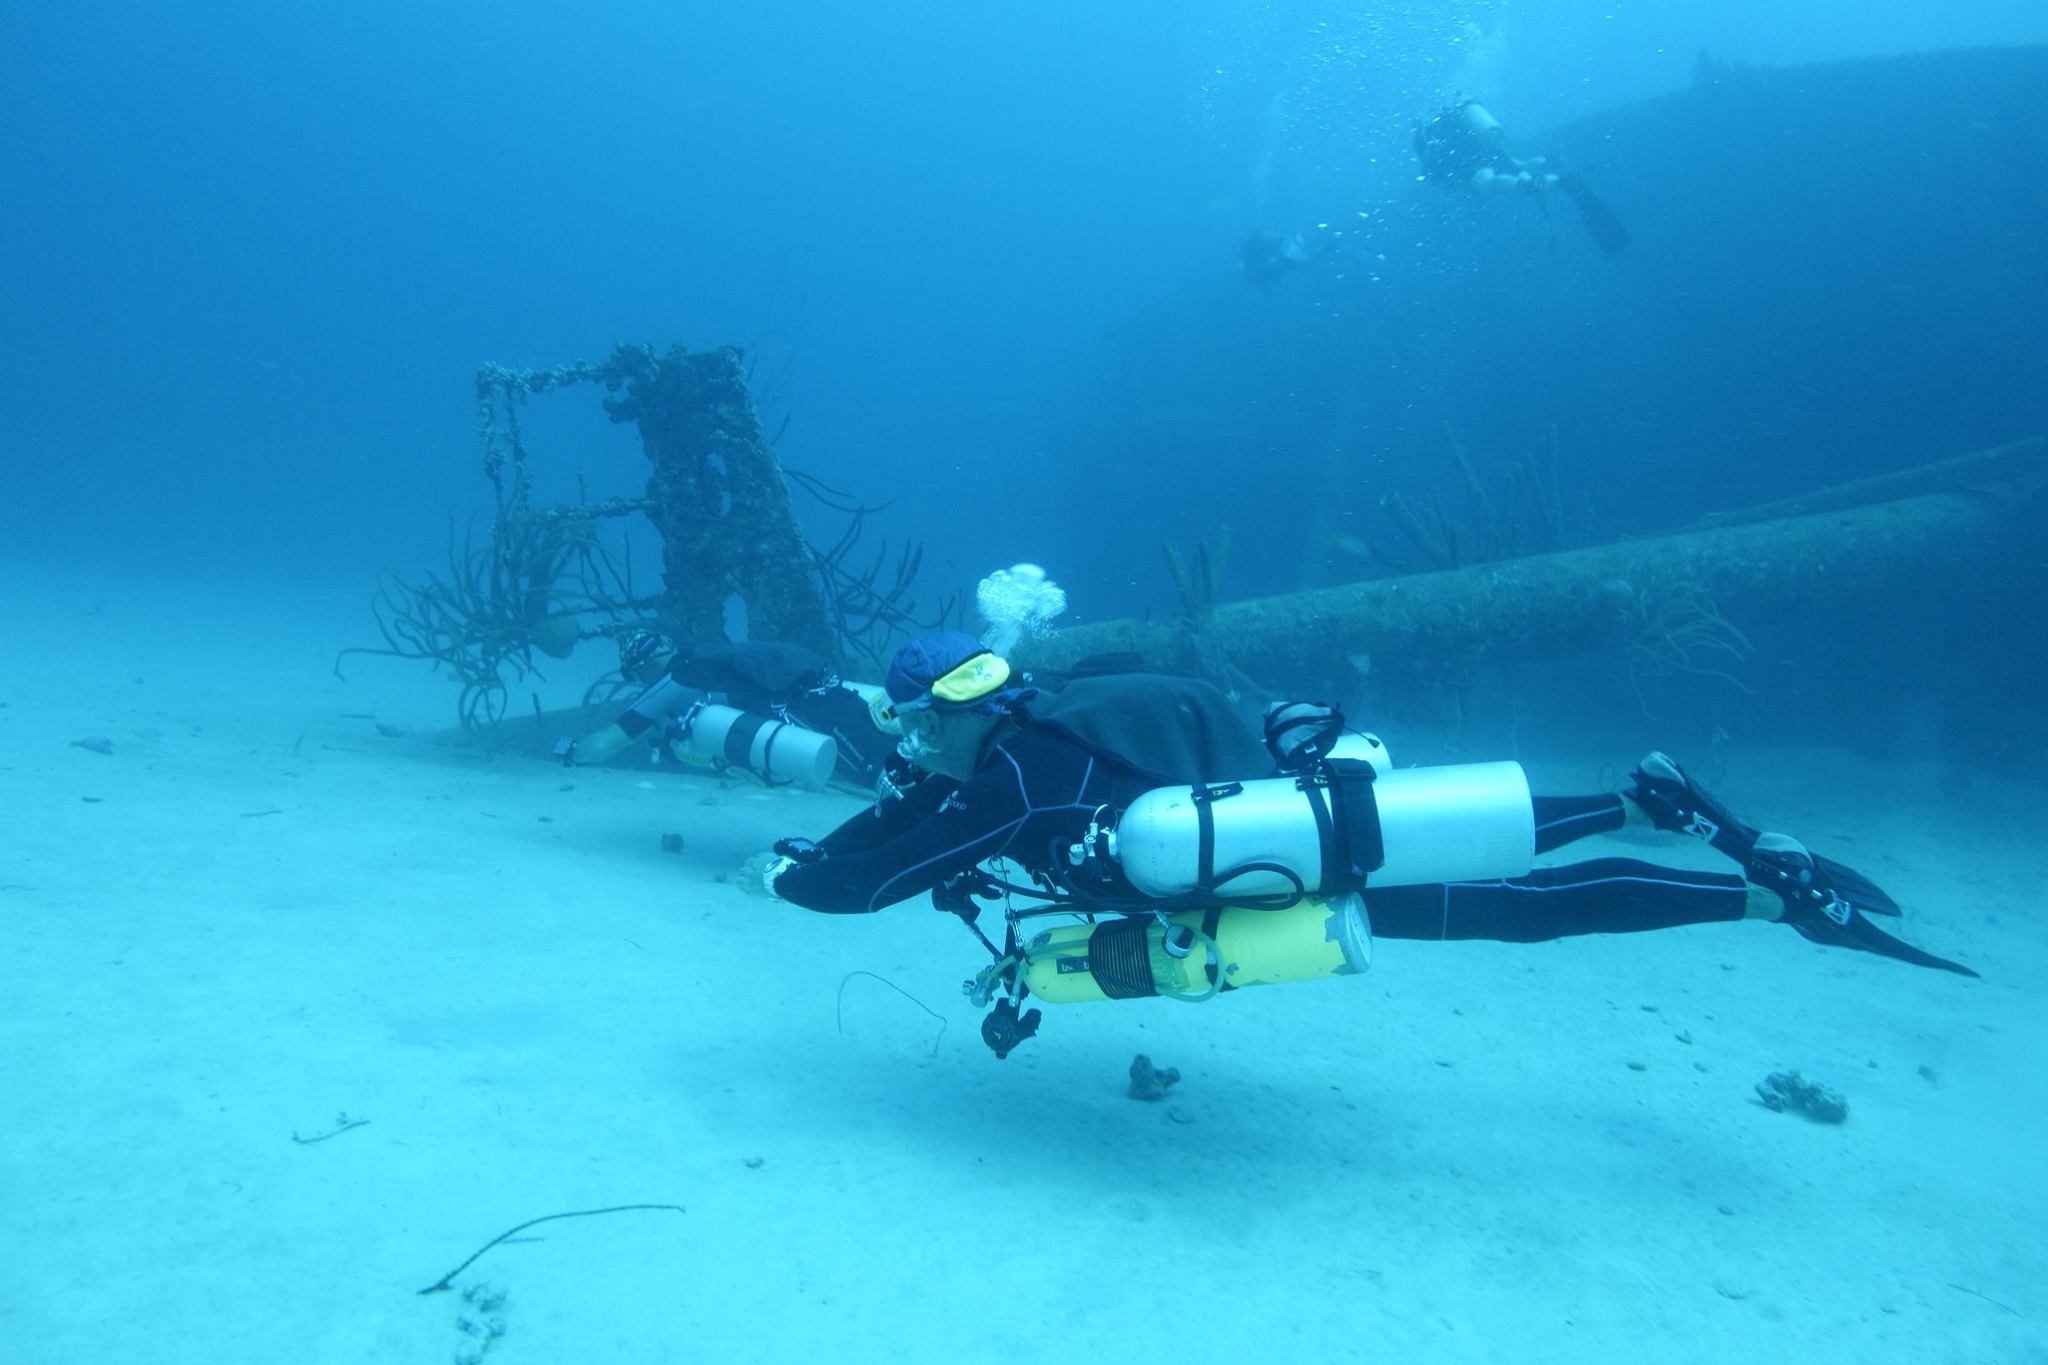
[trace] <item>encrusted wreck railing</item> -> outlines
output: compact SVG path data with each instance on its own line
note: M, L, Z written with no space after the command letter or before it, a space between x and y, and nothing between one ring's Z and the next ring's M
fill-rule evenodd
M691 352L678 344L662 354L647 346L619 346L604 364L581 362L540 371L483 365L475 379L485 475L494 492L489 538L451 531L446 571L409 578L386 572L371 606L384 645L342 651L335 664L354 653L424 660L453 674L461 686L459 713L465 729L487 729L504 716L511 686L540 670L538 656L564 660L581 640L612 635L651 621L688 646L724 642L742 625L747 637L801 644L829 658L867 662L884 653L894 635L944 620L951 603L927 620L908 596L922 559L919 546L899 548L891 570L885 544L868 566L861 542L867 519L879 511L780 464L758 422L738 348ZM580 486L576 502L536 505L520 413L530 398L579 384L601 384L609 417L637 425L651 469L645 495L592 498ZM636 590L623 534L607 537L603 526L643 514L662 539L663 587L655 594ZM822 550L805 540L790 502L791 483L850 519L846 532Z

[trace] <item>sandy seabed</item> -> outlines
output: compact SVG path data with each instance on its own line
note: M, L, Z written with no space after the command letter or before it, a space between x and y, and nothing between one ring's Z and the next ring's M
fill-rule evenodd
M1159 1000L1049 1009L1042 1035L998 1064L957 987L981 953L955 922L915 903L873 917L819 917L742 893L732 874L778 835L826 830L859 803L675 773L571 770L438 744L452 689L417 666L363 659L337 681L332 652L369 633L358 599L16 567L0 584L0 965L0 1357L10 1362L518 1362L1175 1360L2016 1362L2048 1360L2048 1039L2042 790L1929 762L1877 763L1828 752L1735 752L1716 785L1742 811L1861 868L1908 906L1911 938L1981 969L1980 983L1811 945L1777 926L1745 924L1531 946L1383 942L1367 978L1247 991L1196 1008ZM1850 1121L1827 1127L1762 1108L1751 1087L1794 1067L1848 1095ZM1630 754L1554 754L1529 765L1543 790L1584 790ZM622 1205L682 1206L550 1222L487 1251L443 1293L418 1293L505 1229L542 1215ZM1143 1051L1186 1077L1162 1104L1128 1098L1125 1069ZM1698 861L1696 849L1635 837L1572 850Z

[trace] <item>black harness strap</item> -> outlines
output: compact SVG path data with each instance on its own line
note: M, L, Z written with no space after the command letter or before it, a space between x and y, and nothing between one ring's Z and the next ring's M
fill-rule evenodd
M1343 857L1332 866L1342 870L1348 879L1347 886L1333 890L1356 889L1366 884L1371 874L1385 863L1384 837L1378 814L1374 785L1375 773L1370 765L1363 763L1340 762L1331 765L1331 801L1342 827L1338 837Z

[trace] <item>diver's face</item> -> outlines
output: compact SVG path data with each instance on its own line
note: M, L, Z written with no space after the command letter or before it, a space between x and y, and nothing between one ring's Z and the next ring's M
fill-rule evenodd
M900 755L907 761L928 772L963 781L972 776L979 756L981 741L987 729L987 718L970 713L960 712L947 713L926 709L904 713L902 717L902 738L897 747Z
M900 716L900 736L897 751L905 760L928 771L935 771L930 763L942 750L940 718L931 710L904 711Z

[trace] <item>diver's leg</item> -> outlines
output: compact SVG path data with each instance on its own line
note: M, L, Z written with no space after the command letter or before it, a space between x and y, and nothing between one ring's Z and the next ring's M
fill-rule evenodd
M1580 839L1621 829L1628 823L1632 808L1617 794L1607 793L1593 796L1534 797L1535 851L1542 854Z
M1778 912L1775 896L1756 896L1741 876L1671 869L1629 859L1612 858L1535 871L1517 879L1411 887L1368 887L1364 894L1373 932L1379 937L1442 940L1457 939L1531 943L1584 934L1644 932L1690 924L1734 921L1760 914L1771 918Z
M1516 879L1415 887L1367 888L1364 894L1373 933L1386 938L1483 940L1527 943L1585 934L1643 932L1689 924L1758 919L1782 922L1813 942L1867 952L1916 965L1977 977L1975 970L1916 948L1877 928L1816 879L1811 855L1793 839L1767 833L1757 837L1747 880L1737 875L1675 870L1628 859L1603 859L1536 871Z

